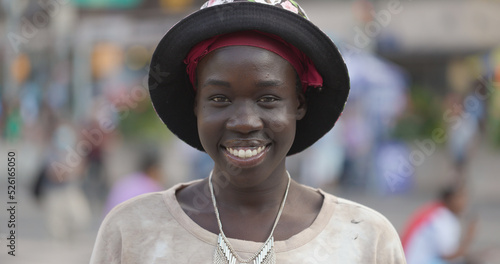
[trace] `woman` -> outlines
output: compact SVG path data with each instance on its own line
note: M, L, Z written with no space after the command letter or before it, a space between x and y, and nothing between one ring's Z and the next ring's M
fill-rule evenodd
M308 20L301 8L293 1L226 1L208 1L201 9L182 20L169 30L159 44L152 59L149 83L152 102L159 116L174 134L192 146L208 153L215 163L212 173L205 179L177 185L167 191L143 196L128 201L118 206L107 216L100 229L92 257L92 263L405 263L403 251L397 234L389 222L377 212L363 206L297 183L291 179L285 167L286 156L300 152L311 145L332 128L342 110L348 94L349 82L347 71L339 52L329 38Z

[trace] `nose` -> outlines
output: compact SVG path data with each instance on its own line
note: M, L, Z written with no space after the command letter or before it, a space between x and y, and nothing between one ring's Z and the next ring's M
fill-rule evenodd
M234 108L234 113L229 119L226 124L226 129L239 133L246 134L263 129L264 125L262 120L255 105L251 102L242 102L234 105L235 109Z

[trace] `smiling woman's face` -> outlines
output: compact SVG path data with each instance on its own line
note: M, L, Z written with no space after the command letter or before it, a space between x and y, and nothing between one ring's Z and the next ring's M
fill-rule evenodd
M215 50L206 56L199 64L197 70L197 93L195 101L195 113L197 117L198 130L201 142L205 150L215 162L214 172L224 171L235 177L230 177L234 184L243 186L256 185L264 181L273 173L279 173L279 169L284 169L286 155L294 140L297 120L301 119L305 113L305 104L302 95L298 95L296 91L296 74L292 66L284 59L272 52L260 48L245 46L232 46Z

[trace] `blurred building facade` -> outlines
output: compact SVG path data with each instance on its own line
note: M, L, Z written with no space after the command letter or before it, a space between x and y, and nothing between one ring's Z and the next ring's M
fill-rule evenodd
M467 79L476 78L484 71L494 71L498 66L498 51L500 32L496 28L500 23L500 2L495 0L483 1L413 1L395 0L351 1L312 0L301 3L313 21L343 47L347 55L367 50L378 53L404 67L416 82L440 92L451 86L455 89L465 89ZM113 43L125 56L130 47L137 45L144 47L150 53L159 39L171 25L184 15L197 9L203 1L197 0L148 0L106 1L72 0L17 1L3 0L0 21L2 70L1 97L6 98L18 96L23 82L37 78L36 72L54 70L60 61L71 61L71 77L68 85L71 108L75 115L82 115L89 105L92 94L86 89L93 80L91 54L99 43ZM30 69L22 68L26 73L13 76L11 66L23 53L28 54ZM470 76L452 77L458 73L464 58L475 69L468 71ZM39 76L40 89L46 89L49 81Z

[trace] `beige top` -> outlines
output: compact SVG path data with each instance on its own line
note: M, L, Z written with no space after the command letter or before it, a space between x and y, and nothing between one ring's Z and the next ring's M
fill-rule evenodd
M129 200L119 205L108 214L100 227L90 263L128 263L154 264L167 263L194 263L207 264L211 263L217 241L217 235L204 229L194 222L182 209L176 199L175 191L195 182L179 184L165 191L147 194ZM396 264L406 263L398 234L388 220L378 212L359 204L316 190L325 197L319 214L310 227L284 241L275 241L276 262L289 264L328 263ZM228 240L241 257L246 258L258 251L262 243L233 239ZM210 197L200 193L200 197L193 197L201 205L209 202Z

